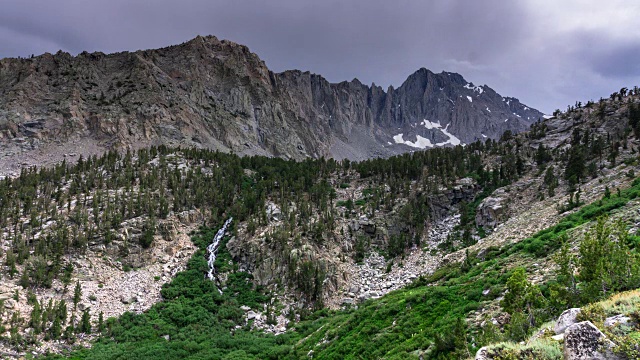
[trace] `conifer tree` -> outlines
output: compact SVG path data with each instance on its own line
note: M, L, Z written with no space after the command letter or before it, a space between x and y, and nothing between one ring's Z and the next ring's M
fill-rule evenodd
M81 299L82 294L82 290L79 281L79 279L76 283L74 290L73 301L74 305L74 309L78 307L77 306Z

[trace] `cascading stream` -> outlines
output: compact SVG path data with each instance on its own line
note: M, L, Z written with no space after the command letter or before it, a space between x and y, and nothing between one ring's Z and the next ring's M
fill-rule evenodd
M214 237L211 244L207 246L207 250L209 255L208 260L209 270L207 276L212 282L215 278L215 266L214 268L217 253L220 243L227 231L228 227L232 223L233 218L229 218L218 231Z

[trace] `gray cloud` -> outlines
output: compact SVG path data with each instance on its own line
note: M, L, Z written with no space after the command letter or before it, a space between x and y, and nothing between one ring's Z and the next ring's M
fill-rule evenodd
M600 43L596 46L601 51L596 51L585 59L590 59L590 65L593 70L604 77L627 78L640 76L640 38L639 41L632 43L614 44L610 46L606 43ZM593 51L593 48L588 49Z
M357 1L331 0L320 1L302 0L188 0L180 1L158 0L119 0L101 1L69 0L10 0L4 2L0 14L0 57L19 56L64 50L75 54L85 50L109 52L160 47L183 42L199 35L211 34L247 45L275 71L297 68L318 73L335 82L357 78L363 82L398 86L410 74L422 66L437 72L444 70L457 72L477 84L487 84L504 95L516 96L526 103L547 112L576 101L605 96L617 88L633 85L640 80L640 68L634 60L640 56L640 38L627 31L624 36L592 27L597 14L577 11L590 11L589 6L557 5L553 2L490 0L485 1L443 0L418 1L361 0ZM575 20L568 26L560 20L570 12ZM598 43L606 46L593 46L594 39L585 28L598 35ZM620 20L611 16L611 28L621 26ZM625 0L616 0L619 7L625 5Z

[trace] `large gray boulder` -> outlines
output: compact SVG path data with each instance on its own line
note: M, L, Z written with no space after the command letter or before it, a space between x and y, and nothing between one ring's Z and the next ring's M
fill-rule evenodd
M487 228L492 228L496 227L504 212L503 199L498 197L489 197L484 199L478 207L475 220L477 226L481 226Z
M489 360L492 358L489 356L488 347L485 346L485 347L480 348L477 352L475 358L475 360Z
M556 335L564 333L566 329L577 322L577 315L581 312L581 308L570 308L572 309L565 310L560 316L556 322L554 329Z
M574 324L567 328L564 333L564 356L565 360L584 360L588 359L599 360L616 360L622 358L612 353L611 349L615 346L598 328L589 321L586 321Z

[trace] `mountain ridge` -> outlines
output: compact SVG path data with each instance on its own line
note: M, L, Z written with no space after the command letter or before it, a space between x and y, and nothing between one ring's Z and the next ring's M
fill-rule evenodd
M398 88L365 85L357 79L332 84L320 75L293 69L276 74L254 53L245 46L211 36L199 36L182 44L156 49L108 54L82 52L76 56L60 51L55 54L46 53L29 59L8 58L0 60L0 153L5 155L0 161L0 167L16 169L6 157L24 154L33 158L34 150L47 148L44 153L62 155L51 144L70 146L74 143L89 141L94 153L110 149L135 148L153 145L193 146L234 152L243 155L268 155L296 159L325 157L359 159L393 155L449 143L445 128L463 143L490 138L497 139L505 130L522 131L543 115L514 99L501 96L487 86L477 87L458 74L444 72L436 74L424 68L417 70ZM418 125L423 121L440 123L442 129ZM81 146L72 153L83 154L85 149Z

